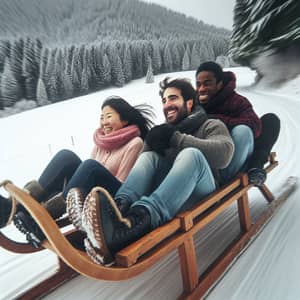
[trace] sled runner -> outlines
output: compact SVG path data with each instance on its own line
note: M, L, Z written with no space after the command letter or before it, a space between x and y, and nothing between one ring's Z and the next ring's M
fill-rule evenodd
M183 286L183 292L179 299L199 299L208 291L236 257L253 239L259 231L270 219L274 213L285 201L296 186L297 178L290 176L281 190L281 194L275 198L266 185L262 185L259 189L269 204L267 209L253 223L249 206L248 190L254 186L248 182L247 173L241 173L236 178L207 197L191 209L180 213L169 222L154 230L120 251L116 255L114 264L108 267L97 264L92 261L81 247L84 234L70 227L62 233L61 229L70 224L66 218L55 222L45 209L28 194L10 182L4 184L5 189L27 209L43 231L47 239L42 244L40 248L36 249L27 244L15 242L0 232L0 245L7 250L19 253L29 253L46 249L53 251L58 256L58 268L55 274L21 296L22 299L31 299L48 293L55 288L78 274L97 279L115 281L128 279L140 274L172 251L177 249L180 264ZM193 238L196 233L233 203L237 203L240 226L240 234L208 268L201 276L198 270L195 247ZM275 159L275 153L272 153L265 169L267 173L279 164Z

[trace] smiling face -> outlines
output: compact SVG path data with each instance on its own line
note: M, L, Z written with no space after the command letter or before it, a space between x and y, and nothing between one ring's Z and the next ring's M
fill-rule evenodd
M107 135L124 127L128 124L128 121L125 121L121 120L120 115L116 110L107 105L108 106L103 107L100 122L101 128L102 128L105 135Z
M197 95L198 99L201 104L206 104L212 98L221 90L223 86L223 82L221 81L217 82L217 80L213 72L207 71L202 71L196 75L196 83Z
M162 100L163 106L163 111L167 122L172 124L176 124L189 115L191 111L191 109L193 105L193 101L192 99L188 100L185 102L180 90L171 86L164 91Z

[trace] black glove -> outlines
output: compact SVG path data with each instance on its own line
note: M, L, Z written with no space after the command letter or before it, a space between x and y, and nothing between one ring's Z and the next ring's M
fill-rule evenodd
M159 125L152 128L147 135L145 140L150 149L158 153L163 154L163 151L170 146L170 140L175 130L174 126L167 124L161 124L163 125Z

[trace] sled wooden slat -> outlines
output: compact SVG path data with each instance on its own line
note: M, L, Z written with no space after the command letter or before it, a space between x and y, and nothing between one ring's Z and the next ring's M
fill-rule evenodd
M157 228L151 232L144 236L138 241L133 243L127 247L119 251L116 255L116 261L117 265L128 267L136 263L137 259L155 246L157 246L160 242L164 240L173 234L180 229L180 221L178 218L174 218L174 219L164 225Z
M199 202L191 209L179 214L169 222L154 230L117 253L115 259L115 263L109 267L96 264L91 260L82 248L83 233L76 231L72 229L62 233L61 228L69 224L67 219L60 220L56 223L42 206L29 195L9 182L4 187L27 209L43 231L47 239L42 245L42 249L48 249L54 252L58 257L59 267L57 272L43 284L27 292L22 296L31 295L38 296L43 295L61 283L72 278L78 273L95 279L117 281L131 278L143 272L173 251L177 250L183 282L183 292L179 299L200 299L213 285L234 259L247 245L288 196L296 184L295 180L287 185L288 189L284 196L274 201L274 197L266 186L259 189L269 203L268 209L252 224L248 195L248 190L254 186L249 184L247 174L242 173L229 183ZM199 276L194 240L194 235L219 215L228 207L236 202L240 225L240 234L208 268L204 273ZM0 245L11 251L18 252L23 247L15 242L7 239L4 235L0 235ZM265 169L267 173L279 164L275 159L275 153L271 154L268 164Z

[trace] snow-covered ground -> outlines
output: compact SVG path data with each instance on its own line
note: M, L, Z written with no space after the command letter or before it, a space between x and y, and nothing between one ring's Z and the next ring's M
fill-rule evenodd
M134 81L122 88L112 88L82 97L8 117L0 120L1 151L0 160L0 180L9 179L19 186L23 186L30 179L37 178L52 156L60 149L67 148L73 150L83 159L88 158L92 147L92 135L99 122L100 108L104 98L111 95L120 95L133 104L147 102L155 108L158 123L163 121L160 99L158 95L158 82L167 74L155 76L155 83L146 84L144 79ZM256 239L227 272L207 297L208 300L239 299L277 300L288 299L293 300L300 299L300 241L298 237L300 225L300 204L297 200L300 194L297 190ZM251 87L255 74L247 68L234 68L238 81L238 91L250 99L259 115L272 111L279 115L282 127L280 137L275 147L280 165L270 175L267 182L270 188L278 194L281 183L290 175L300 176L300 168L296 160L300 155L300 142L296 139L300 128L300 77L275 89ZM119 282L99 281L79 276L52 292L44 299L175 299L180 295L182 288L180 270L176 252L173 252L146 272L130 280ZM34 284L54 271L56 259L52 253L45 251L36 254L18 255L0 249L0 299L13 299L27 287ZM207 266L235 236L239 229L236 207L232 206L200 232L195 238L197 246L199 270L203 271ZM257 216L267 204L259 193L253 189L250 194L252 215ZM3 230L11 236L23 240L22 236L12 225ZM188 77L194 82L194 71L168 74L173 77Z

